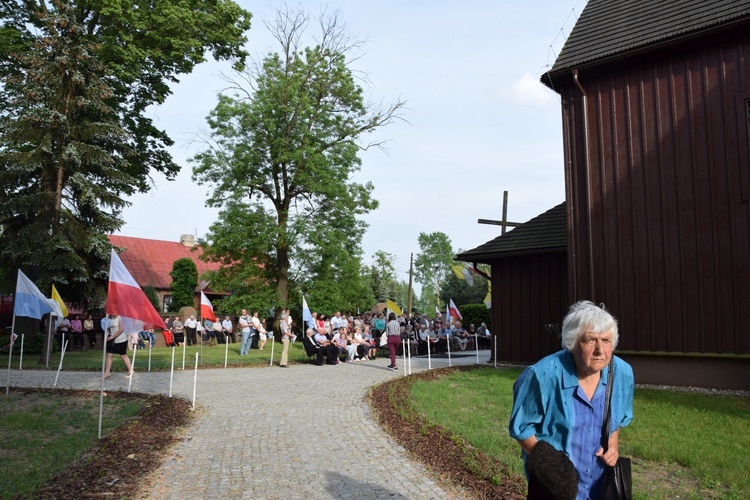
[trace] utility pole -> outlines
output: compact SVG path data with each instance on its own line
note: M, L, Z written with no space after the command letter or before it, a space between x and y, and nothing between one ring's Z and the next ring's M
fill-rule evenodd
M503 193L503 203L502 220L498 221L496 220L482 219L478 219L478 223L483 224L498 225L502 226L501 233L503 236L506 232L506 227L517 227L523 224L519 223L511 222L507 221L508 192L506 189Z
M408 293L407 306L407 317L411 319L412 303L412 291L413 269L413 254L412 252L410 258L409 281Z

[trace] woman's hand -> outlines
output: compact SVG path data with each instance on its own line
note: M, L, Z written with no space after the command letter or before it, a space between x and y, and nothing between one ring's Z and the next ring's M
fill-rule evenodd
M619 440L619 428L617 431L613 432L610 436L608 444L608 449L606 453L603 452L603 448L599 448L595 455L595 456L599 457L609 466L615 466L619 457L619 452L618 448Z

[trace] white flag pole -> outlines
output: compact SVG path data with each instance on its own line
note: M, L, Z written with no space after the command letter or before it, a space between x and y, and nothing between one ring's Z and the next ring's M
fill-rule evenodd
M151 367L151 361L153 345L153 342L149 342L149 351L148 356L149 354L148 363L148 370L150 373Z
M9 393L10 377L11 365L12 353L13 341L12 337L15 332L14 330L15 326L15 317L16 319L15 312L12 319L11 336L11 341L9 349L8 371L7 371L6 394L7 396Z
M195 359L194 380L193 396L192 401L192 406L191 410L194 411L195 409L196 392L197 384L198 362L199 356L197 352L196 351Z
M431 370L431 348L430 344L432 343L428 332L427 344L428 356L428 370Z
M48 321L47 339L46 364L46 368L49 368L49 363L51 355L51 345L54 340L52 335L53 321L53 315L50 313Z
M20 357L19 366L19 370L22 370L23 357L24 343L25 334L22 334L21 337Z
M411 346L410 338L407 338L407 342L408 360L408 374L411 375L411 350L410 346Z
M104 384L104 377L106 361L106 353L107 339L110 321L108 315L106 323L105 321L105 326L102 338L102 367L101 378L100 401L99 415L98 430L98 438L101 439L102 437L102 430L103 408ZM51 315L50 318L51 321Z
M447 353L448 351L449 367L453 366L452 365L451 352L450 345L451 335L447 333L446 333Z
M186 369L185 368L186 352L187 337L186 339L185 337L185 342L183 342L183 347L182 366L182 370Z
M273 366L274 349L275 343L275 335L272 335L272 344L271 355L271 359L269 365L269 366Z
M479 356L478 341L478 337L476 331L474 335L476 354L476 364L479 364Z
M225 333L224 337L225 343L225 362L224 366L225 368L227 367L228 355L229 337Z
M405 342L406 341L402 339L402 356L404 361L403 365L403 369L404 377L408 376L407 369L407 348Z
M68 341L64 339L64 333L63 335L63 347L62 347L60 359L58 368L53 386L54 387L56 387L59 375L60 372L63 364L64 357L68 343Z
M169 391L169 396L171 399L172 395L173 377L174 371L174 355L175 348L174 346L170 349L172 349L171 364L170 376Z
M134 345L133 353L133 357L131 363L131 368L128 377L129 378L128 385L128 393L132 392L131 391L133 375L135 367L135 363L137 351L137 344Z

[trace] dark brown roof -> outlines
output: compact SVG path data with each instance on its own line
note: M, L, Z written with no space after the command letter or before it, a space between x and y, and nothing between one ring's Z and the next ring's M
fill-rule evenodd
M524 254L543 253L554 251L566 251L567 244L566 203L563 203L532 219L520 226L474 249L466 251L456 256L456 260L467 262L482 262L487 263L500 257Z
M589 0L566 41L549 74L542 76L546 84L558 73L645 47L674 41L735 22L750 20L750 0Z
M183 257L191 258L195 262L199 277L206 271L216 271L221 266L217 263L205 262L199 259L203 252L201 247L188 247L179 242L165 241L115 235L108 235L109 240L114 247L125 249L119 255L124 264L135 280L141 287L152 286L157 290L168 290L172 282L171 273L174 262ZM205 283L200 283L199 287L205 288Z

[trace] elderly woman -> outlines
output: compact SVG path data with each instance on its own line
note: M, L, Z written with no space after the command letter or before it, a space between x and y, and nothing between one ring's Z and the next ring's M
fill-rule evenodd
M521 445L529 483L529 497L542 496L538 492L554 486L546 485L541 473L536 475L529 465L538 447L540 456L546 450L567 455L566 461L577 474L577 499L599 498L601 478L606 465L614 466L618 458L619 429L629 424L633 418L632 403L634 384L632 368L624 360L612 355L618 341L617 322L607 311L588 301L582 301L572 305L563 323L562 338L563 350L544 358L524 371L514 385L514 403L509 426L510 435ZM614 378L611 401L611 420L607 451L601 447L608 371L614 365ZM576 491L575 474L573 473L572 493ZM532 490L536 490L538 495L532 495ZM537 446L542 441L546 442L543 446Z

